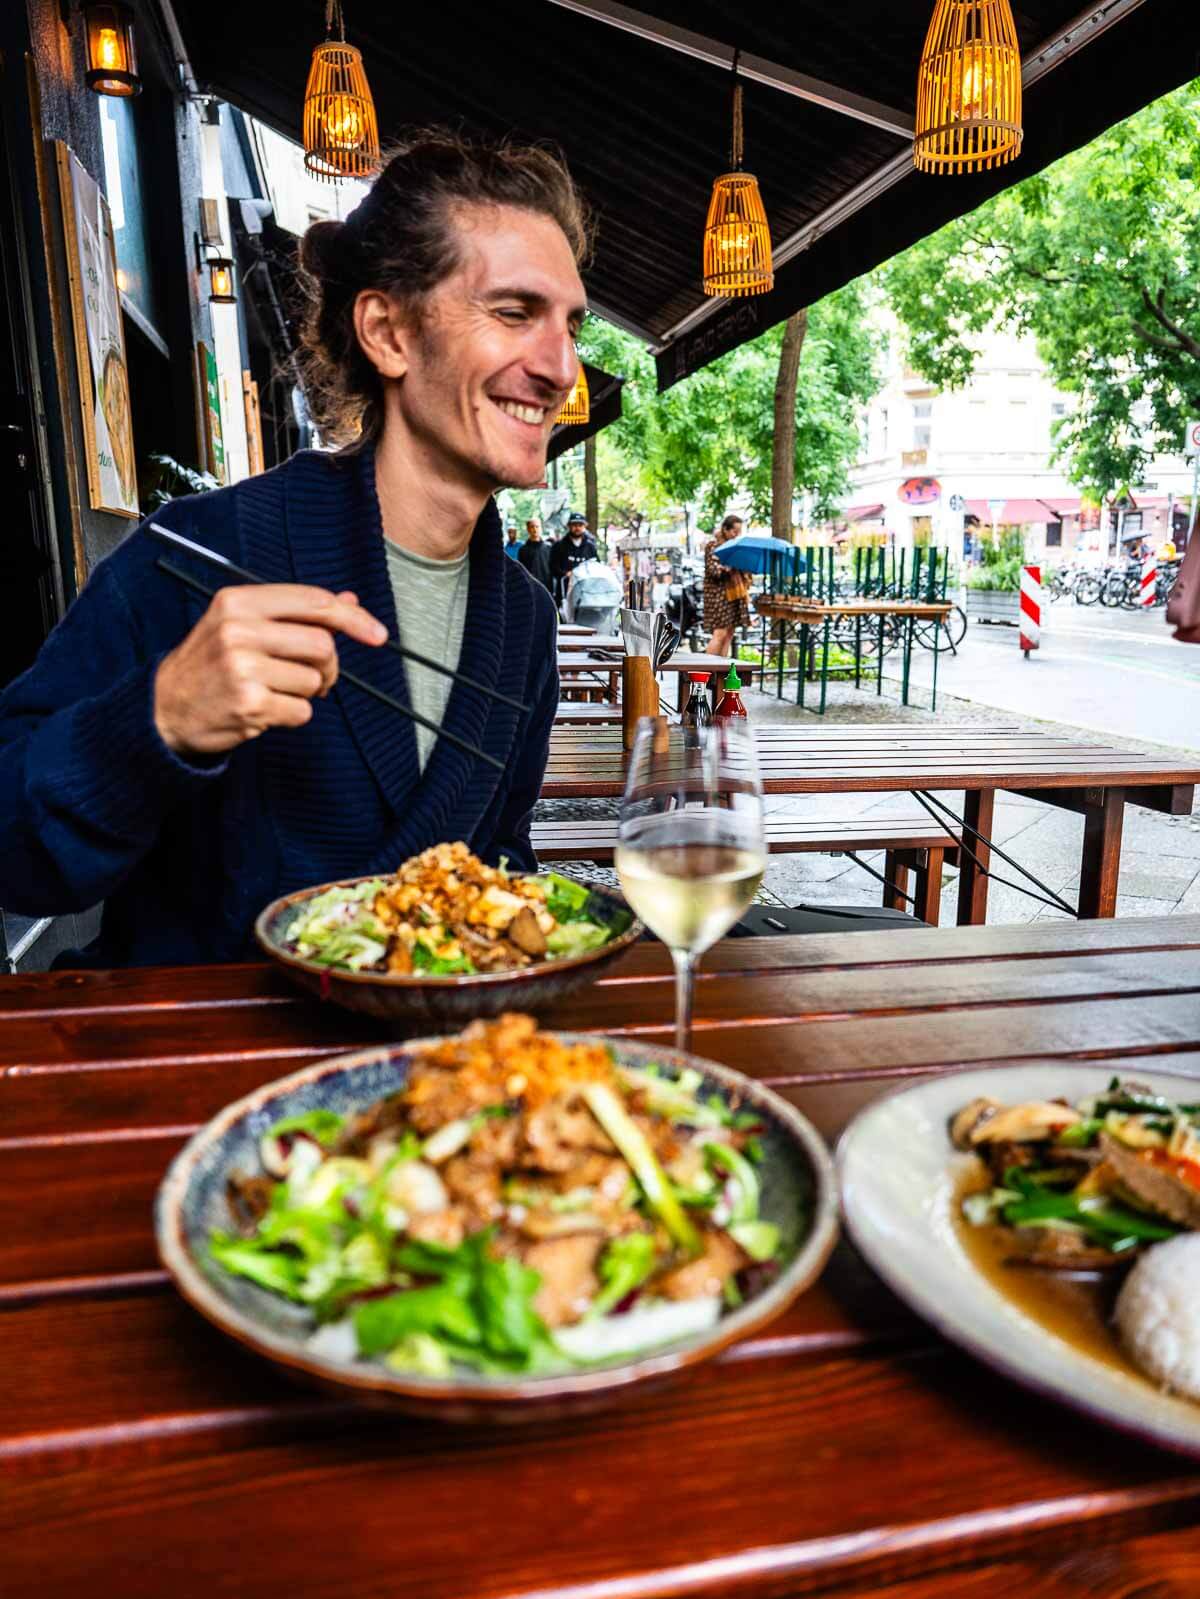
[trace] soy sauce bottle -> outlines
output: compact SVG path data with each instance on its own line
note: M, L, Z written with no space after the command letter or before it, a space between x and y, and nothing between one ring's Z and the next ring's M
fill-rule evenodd
M747 713L740 696L741 682L735 663L731 663L730 669L724 683L724 692L714 714L716 721L736 717L747 718Z
M689 681L691 685L690 695L681 718L684 734L685 747L699 747L699 730L712 724L713 714L710 708L707 691L709 673L689 673Z

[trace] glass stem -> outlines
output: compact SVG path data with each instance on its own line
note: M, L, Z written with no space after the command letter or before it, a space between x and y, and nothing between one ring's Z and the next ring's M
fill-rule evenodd
M687 1051L691 1049L691 1040L695 962L693 954L686 950L672 950L675 973L676 1004L675 1023L675 1045L678 1050Z

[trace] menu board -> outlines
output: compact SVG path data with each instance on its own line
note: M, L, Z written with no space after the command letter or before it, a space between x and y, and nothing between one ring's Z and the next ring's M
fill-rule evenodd
M77 362L84 426L90 503L93 508L134 519L140 518L128 377L112 227L108 206L97 184L63 143L55 144L63 213Z

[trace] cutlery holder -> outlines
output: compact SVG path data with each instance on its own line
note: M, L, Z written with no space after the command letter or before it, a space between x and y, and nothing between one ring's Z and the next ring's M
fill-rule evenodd
M622 711L623 745L627 751L633 747L639 718L643 716L657 717L659 713L659 691L649 656L624 656L622 663Z

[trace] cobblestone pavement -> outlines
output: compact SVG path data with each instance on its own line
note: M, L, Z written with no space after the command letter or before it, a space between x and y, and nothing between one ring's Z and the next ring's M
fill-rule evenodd
M1179 912L1200 913L1200 802L1191 816L1170 817L1137 806L1126 806L1117 915L1150 916ZM994 839L1067 902L1076 902L1083 818L1028 798L998 794ZM848 685L830 684L825 723L973 724L1011 727L1077 736L1082 742L1097 743L1096 733L939 694L938 713L857 691ZM880 899L880 885L846 856L807 855L771 856L760 899L785 904L874 906ZM771 813L803 815L807 819L910 813L915 802L903 794L839 794L835 795L768 798ZM1066 918L1066 914L994 881L989 891L989 925ZM751 721L764 724L813 721L811 714L760 692L742 691ZM555 801L539 804L537 815L579 819L615 814L616 801ZM1105 734L1106 745L1178 757L1179 748ZM947 869L941 907L941 925L955 924L958 873ZM616 884L615 872L578 861L561 869L585 879ZM882 869L882 853L863 855L877 871ZM946 793L947 803L960 810L961 794ZM1009 878L1015 875L1001 864L993 863Z

